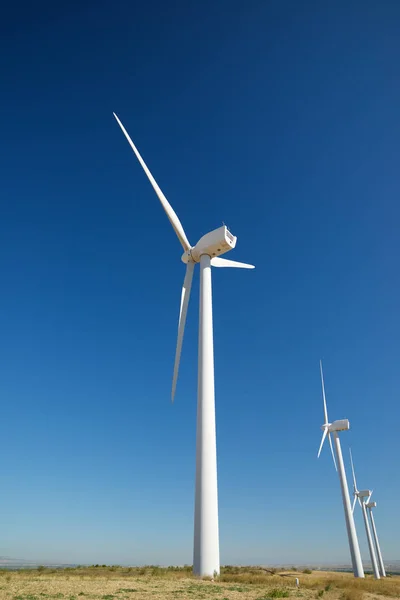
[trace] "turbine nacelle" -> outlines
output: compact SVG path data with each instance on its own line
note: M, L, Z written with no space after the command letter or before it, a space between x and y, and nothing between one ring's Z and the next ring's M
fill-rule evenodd
M370 509L374 508L378 505L377 504L376 502L370 502L366 504L366 507Z
M339 420L332 422L334 423L329 424L329 432L333 432L349 430L350 428L350 424L348 419L342 419L344 420Z
M213 258L221 255L233 249L236 244L237 238L230 233L227 227L224 225L208 233L201 238L194 247L187 251L185 251L181 258L183 262L187 264L191 260L196 263L200 262L200 257L203 255L207 255Z
M372 495L372 491L370 490L360 490L362 491L358 491L356 494L360 499L364 498L368 498Z

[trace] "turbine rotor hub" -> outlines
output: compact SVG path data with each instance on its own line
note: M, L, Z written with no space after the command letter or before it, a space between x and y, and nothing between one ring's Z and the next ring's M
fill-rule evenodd
M186 264L191 261L193 261L194 262L192 257L191 254L191 249L187 251L186 251L182 254L181 259L184 264Z

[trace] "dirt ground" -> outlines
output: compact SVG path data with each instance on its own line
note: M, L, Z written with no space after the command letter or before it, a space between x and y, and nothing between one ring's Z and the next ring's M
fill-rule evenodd
M270 574L254 568L247 570L243 568L221 573L221 577L215 581L196 580L188 571L178 571L171 572L156 567L152 569L128 569L111 567L102 569L88 568L57 570L46 569L14 572L6 571L0 573L0 600L151 600L187 600L266 600L278 598L323 598L323 600L369 600L391 598L400 598L400 576L395 576L377 581L370 576L363 580L356 580L349 574L316 571L310 574L291 571ZM295 577L299 578L300 586L296 587Z

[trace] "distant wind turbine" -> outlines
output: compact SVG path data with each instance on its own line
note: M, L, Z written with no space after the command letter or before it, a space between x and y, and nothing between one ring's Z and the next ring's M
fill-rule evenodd
M374 539L376 550L377 557L380 569L380 573L382 577L386 577L386 573L379 542L375 524L374 517L372 511L378 504L374 501L368 501L366 507L368 510L371 522Z
M369 501L372 494L372 490L358 490L357 485L351 449L350 450L350 456L353 479L354 499L352 509L353 514L355 506L357 499L362 509L363 516L371 561L373 571L375 579L380 579L379 569L372 540L368 519L366 505Z
M216 444L215 415L214 368L212 304L211 267L232 267L254 269L253 265L227 260L219 256L235 248L237 238L231 234L227 227L223 226L205 235L193 247L189 242L181 223L175 212L162 192L118 117L114 112L115 118L148 178L184 250L181 260L186 264L186 273L182 289L171 398L174 400L188 306L195 264L200 264L200 300L199 323L198 364L198 394L197 419L195 509L193 570L195 574L202 576L211 576L218 575L220 570Z
M349 430L350 424L347 419L334 421L333 423L329 423L328 416L322 367L322 363L320 360L320 367L325 421L321 428L323 431L322 439L318 453L319 458L326 437L333 433L337 459L337 468L331 444L331 450L335 466L338 471L340 481L349 545L354 576L358 578L365 578L361 557L351 504L342 454L338 432L341 431Z

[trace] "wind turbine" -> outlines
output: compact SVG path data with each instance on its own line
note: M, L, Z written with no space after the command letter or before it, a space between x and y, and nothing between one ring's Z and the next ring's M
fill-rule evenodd
M331 449L335 467L338 472L341 488L348 539L354 576L358 578L364 578L364 573L359 546L350 499L345 470L338 432L347 430L351 427L348 419L334 421L333 423L329 423L328 416L322 367L322 363L320 360L320 367L325 421L321 428L323 431L322 439L318 453L319 458L325 440L327 435L331 444ZM331 432L333 434L337 460L337 467L335 460L330 436Z
M367 514L366 505L369 501L372 494L372 490L358 490L356 480L352 455L351 448L350 453L351 464L353 479L354 499L352 507L352 511L354 514L354 510L357 499L362 509L365 527L369 549L372 567L375 579L380 579L380 575L374 548L373 545Z
M220 573L217 475L214 376L211 267L234 267L251 269L255 266L223 259L219 256L235 248L237 238L233 236L225 225L204 235L195 246L191 245L175 212L159 187L130 137L118 117L113 113L115 118L148 178L184 250L181 260L186 264L186 272L182 289L171 397L173 402L175 393L188 306L195 264L200 263L199 339L198 346L198 393L197 416L195 507L194 526L194 547L193 570L196 575L212 577Z
M370 517L375 544L377 557L380 569L380 573L382 577L386 577L386 573L379 542L375 524L372 509L376 507L378 503L369 501L365 505L368 510Z

